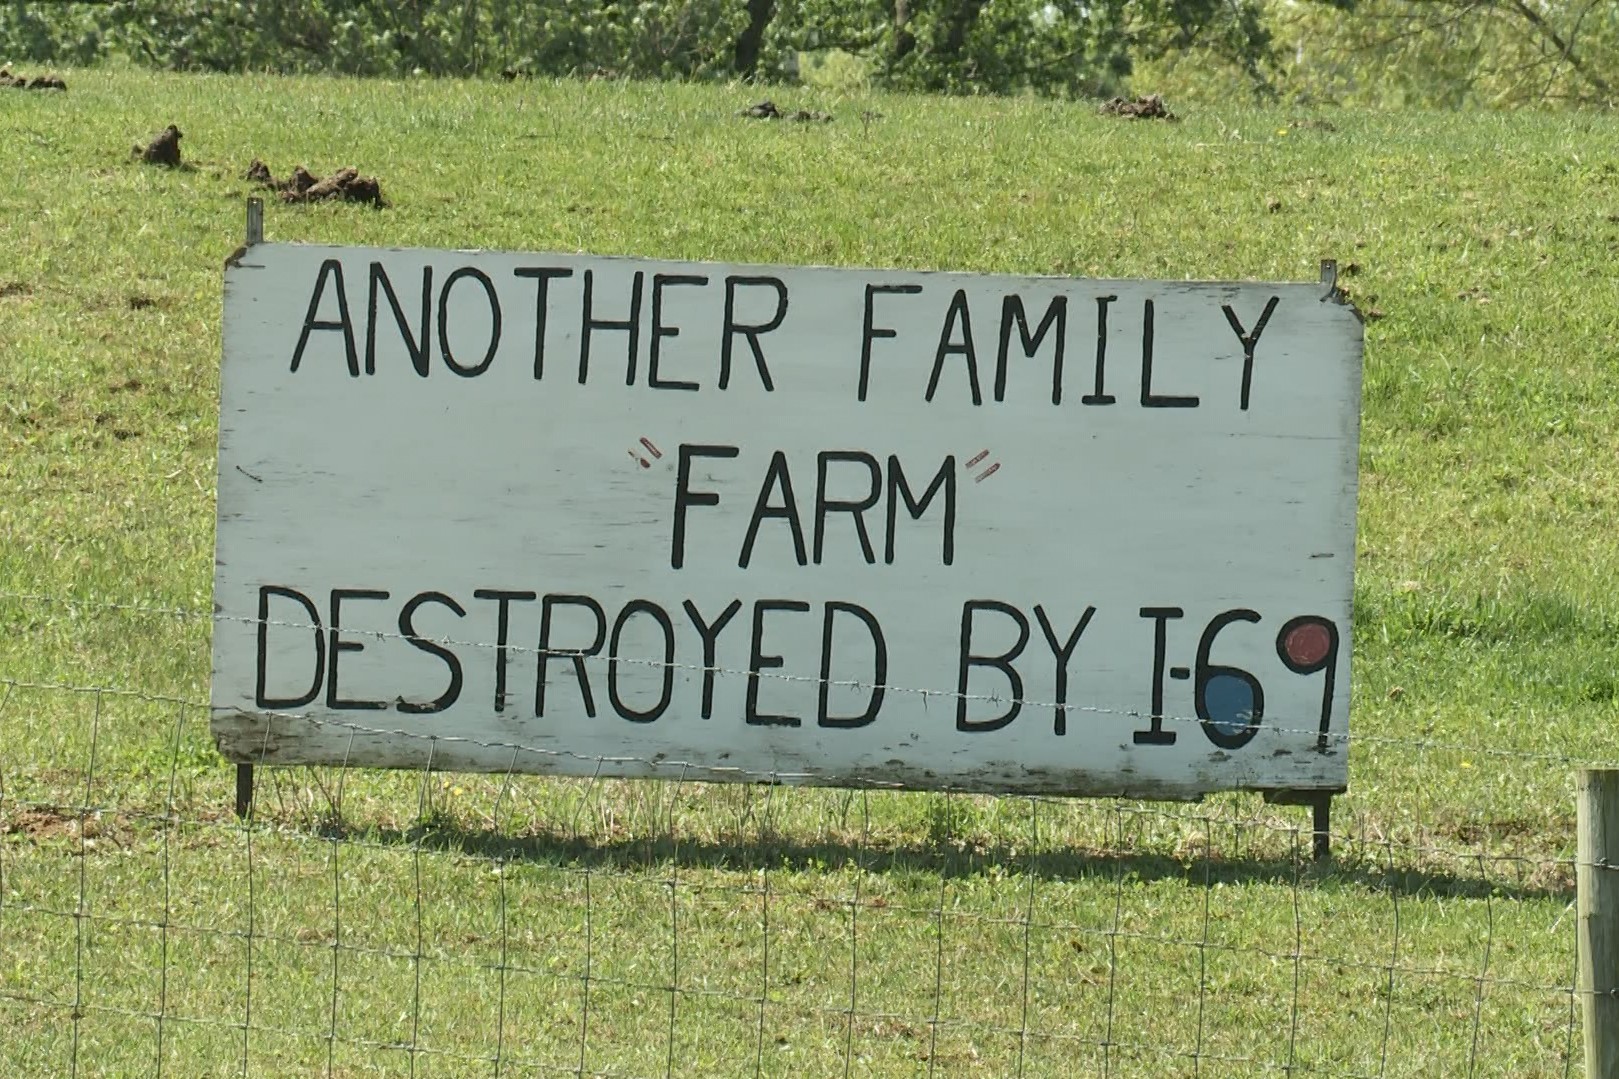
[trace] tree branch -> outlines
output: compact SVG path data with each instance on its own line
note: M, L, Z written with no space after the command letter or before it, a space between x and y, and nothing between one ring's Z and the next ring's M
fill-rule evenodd
M1586 65L1583 59L1573 52L1573 39L1565 41L1557 31L1540 13L1529 7L1525 0L1510 0L1511 9L1516 13L1557 50L1563 60L1603 96L1611 98L1614 93L1609 83Z

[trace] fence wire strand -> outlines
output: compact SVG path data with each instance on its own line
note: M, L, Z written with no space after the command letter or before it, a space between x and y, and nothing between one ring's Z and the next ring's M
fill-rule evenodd
M502 1069L505 1038L507 979L510 949L508 902L508 884L507 861L503 851L495 853L493 867L497 881L499 908L498 912L500 943L499 950L496 1036L493 1071L496 1079L500 1079ZM497 835L504 835L500 810L508 801L513 782L516 757L514 752L512 762L505 774L492 816Z
M1388 1053L1392 1031L1392 1025L1395 979L1398 967L1401 938L1401 914L1399 889L1394 886L1394 872L1395 860L1392 842L1386 841L1383 845L1388 869L1386 889L1390 899L1391 914L1390 956L1387 966L1384 1019L1379 1050L1379 1079L1387 1075Z

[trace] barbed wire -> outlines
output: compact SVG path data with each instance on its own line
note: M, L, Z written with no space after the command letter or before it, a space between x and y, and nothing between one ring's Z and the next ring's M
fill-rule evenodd
M500 643L344 627L344 635L380 641L423 642L449 647L471 648L516 655L562 659L600 666L612 663L719 677L820 685L871 692L878 690L944 700L1046 709L1191 728L1207 723L1199 716L1053 700L1019 695L964 692L958 689L922 687L853 679L834 679L767 669L757 671L665 660L661 657L640 657L591 653L578 649L542 648L515 642ZM1324 752L1355 745L1455 753L1487 758L1602 769L1619 768L1619 759L1589 758L1571 754L1507 748L1480 743L1465 744L1424 737L1408 737L1355 731L1335 724L1323 732L1318 718L1296 727L1280 725L1277 714L1266 712L1261 729L1272 735L1316 739ZM0 600L53 603L77 608L146 614L310 631L322 628L311 622L251 618L191 609L0 591ZM239 709L243 713L317 722L299 713ZM142 692L112 687L76 687L80 692L112 692L142 697ZM14 685L45 689L75 689L67 684L44 682L25 683L11 680ZM374 733L407 738L411 731L378 728ZM524 747L526 752L567 756L559 751ZM674 761L723 773L729 769ZM159 694L148 699L162 701L179 699ZM486 748L513 748L499 742L486 744Z
M502 741L490 741L449 734L433 734L396 727L372 727L302 713L234 707L223 710L242 715L354 730L367 735L470 745L482 749L515 750L533 755L591 763L641 765L654 770L697 769L718 778L742 777L764 782L793 783L813 779L826 785L847 784L877 788L906 789L904 783L869 777L838 777L829 773L750 769L739 765L702 764L680 759L588 754ZM1264 728L1273 734L1325 739L1331 745L1369 744L1425 752L1447 752L1473 757L1512 760L1595 769L1619 768L1619 761L1539 751L1514 750L1477 743L1459 744L1423 737L1402 737L1333 730L1323 736L1318 727L1291 728L1274 725L1267 715ZM1203 725L1201 717L1167 713L1156 715L1135 709L1113 709L1016 697L962 694L951 690L910 690L890 684L881 687L888 691L911 692L939 697L1072 710L1172 725ZM158 704L185 704L207 709L210 702L112 685L86 685L5 677L0 684L20 689L124 696ZM754 678L750 672L692 666L693 671ZM760 671L756 677L818 682L817 678ZM829 681L827 684L872 689L874 684ZM985 793L962 787L962 793ZM573 659L573 653L553 653ZM662 661L645 661L661 667Z

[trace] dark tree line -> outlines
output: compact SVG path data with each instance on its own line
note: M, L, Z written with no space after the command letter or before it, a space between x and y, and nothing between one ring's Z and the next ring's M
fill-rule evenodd
M1244 91L1258 98L1301 93L1341 100L1451 104L1612 103L1619 80L1619 4L1608 0L1052 0L423 0L108 0L92 3L10 1L0 6L0 60L87 63L114 54L169 69L319 71L364 75L595 75L687 79L791 79L802 57L838 56L869 85L927 91L1106 96L1132 88L1132 80L1168 78L1185 93Z

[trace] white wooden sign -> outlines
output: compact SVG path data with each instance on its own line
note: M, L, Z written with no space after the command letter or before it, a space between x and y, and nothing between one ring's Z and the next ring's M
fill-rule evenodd
M222 751L233 761L442 768L1177 797L1224 789L1332 790L1345 788L1361 347L1361 323L1320 284L1173 283L678 263L556 255L255 245L226 270L212 724Z

